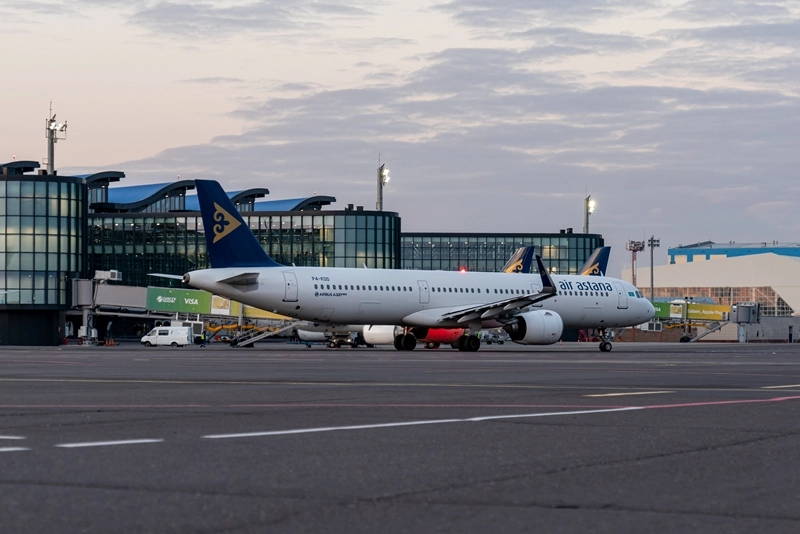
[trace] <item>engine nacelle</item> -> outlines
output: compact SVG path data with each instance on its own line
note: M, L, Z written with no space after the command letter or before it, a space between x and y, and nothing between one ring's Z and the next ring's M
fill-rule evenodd
M535 310L521 314L515 318L514 322L508 324L503 327L513 341L525 345L547 345L555 343L560 339L563 331L563 321L559 314L555 312L547 310Z
M363 327L362 331L365 342L370 345L380 345L393 344L396 336L405 332L401 326L387 325L367 325Z
M298 329L297 331L297 335L300 340L308 342L321 342L325 341L327 336L325 332L321 331L313 331Z

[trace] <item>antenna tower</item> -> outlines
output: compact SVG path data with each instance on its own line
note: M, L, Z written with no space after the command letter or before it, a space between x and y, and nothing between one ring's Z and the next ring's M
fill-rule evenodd
M636 266L637 252L642 252L645 248L645 241L637 241L629 240L626 244L626 250L631 252L631 284L638 288L636 278L637 264Z

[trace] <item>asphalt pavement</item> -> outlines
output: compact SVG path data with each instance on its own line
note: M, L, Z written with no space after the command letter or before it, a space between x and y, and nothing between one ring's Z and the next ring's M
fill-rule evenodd
M446 349L399 352L391 348L357 349L271 343L237 350L220 344L201 348L145 348L134 344L111 347L0 347L0 526L3 532L706 532L799 532L800 524L800 349L797 345L616 343L611 353L601 353L595 344L566 344L547 347L485 346L475 354Z

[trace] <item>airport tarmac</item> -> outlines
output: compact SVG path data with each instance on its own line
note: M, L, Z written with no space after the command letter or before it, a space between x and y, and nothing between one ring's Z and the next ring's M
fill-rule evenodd
M147 349L134 344L111 347L2 347L0 356L0 516L6 532L635 532L796 532L800 530L800 350L796 345L616 343L612 353L601 353L595 344L568 344L546 347L490 346L471 354L454 350L332 349L275 343L236 349L225 346Z

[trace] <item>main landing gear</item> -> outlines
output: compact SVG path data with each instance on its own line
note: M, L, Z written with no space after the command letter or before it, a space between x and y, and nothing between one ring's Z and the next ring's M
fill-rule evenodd
M463 335L458 338L457 343L457 347L459 351L472 352L476 352L480 349L481 343L480 338L476 335Z
M413 334L409 333L399 334L394 338L394 346L397 350L401 350L410 351L415 349L417 343L417 339Z

